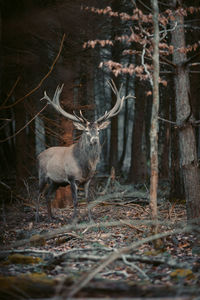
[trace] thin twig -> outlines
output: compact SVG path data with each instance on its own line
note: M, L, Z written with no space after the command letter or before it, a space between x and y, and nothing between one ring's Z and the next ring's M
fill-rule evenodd
M6 98L2 104L1 106L4 107L8 100L12 94L19 81L21 78L19 75L18 77L11 89L8 94Z
M176 122L172 121L159 117L158 118L158 119L164 122L166 122L176 126L177 125Z
M133 262L129 262L126 257L126 255L122 255L123 262L127 265L130 266L140 272L144 278L149 280L150 279L148 275L146 275L146 273L134 263Z
M38 90L46 79L51 73L53 71L54 67L58 60L60 56L63 46L65 38L65 34L63 34L63 35L59 49L58 53L51 66L49 71L48 72L41 80L36 87L29 92L24 96L13 103L13 104L5 106L0 107L0 110L5 109L6 109L10 108L14 106L25 99L29 96L33 94L36 90Z
M47 103L34 117L30 120L21 128L15 133L12 135L2 140L0 140L0 143L2 143L10 139L15 137L16 136L30 124L41 112L45 110L45 109L48 105Z
M160 57L161 61L162 61L171 66L174 68L175 68L178 66L172 62L172 61L168 59L164 56L160 55Z
M144 61L144 57L146 50L146 44L144 44L142 53L141 57L141 61L142 65L143 66L145 71L149 78L151 86L153 86L153 82L152 77L149 71L148 70L146 65ZM146 36L145 39L147 38Z
M144 230L140 229L126 221L121 219L120 222L125 225L129 226L131 228L136 230L136 231L144 233Z

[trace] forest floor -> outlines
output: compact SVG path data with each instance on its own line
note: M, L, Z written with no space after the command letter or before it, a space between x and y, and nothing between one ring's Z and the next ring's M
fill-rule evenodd
M151 229L150 212L147 198L141 196L140 191L136 190L126 193L122 191L102 195L92 209L94 222L89 222L87 218L87 207L84 201L79 201L79 215L77 224L70 224L73 208L54 209L56 219L50 222L48 221L46 208L43 202L40 208L40 223L34 223L34 206L20 202L11 204L4 208L4 214L0 224L0 299L76 299L94 299L98 298L119 299L195 299L200 299L200 253L196 247L197 241L194 233L187 229L185 205L177 202L170 202L163 197L159 202L159 221L160 243L156 249Z

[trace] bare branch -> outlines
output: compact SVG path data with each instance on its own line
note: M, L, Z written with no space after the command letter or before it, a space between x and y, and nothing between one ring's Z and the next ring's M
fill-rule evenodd
M0 140L0 143L2 143L10 139L15 137L16 136L30 124L38 115L39 117L39 114L43 111L44 111L48 104L46 104L36 115L21 128L15 133L12 135L2 140Z
M146 42L143 47L142 55L141 56L141 60L142 66L143 66L145 71L149 78L151 86L153 87L153 80L151 75L147 68L147 67L144 61L144 58L146 50ZM146 39L148 37L145 37L145 41Z
M11 89L8 94L5 100L2 104L0 108L0 110L2 106L4 108L5 105L12 94L17 85L21 78L20 77L19 75L18 77Z
M169 123L173 125L177 125L176 122L165 119L158 116L158 119L164 122L165 122Z
M127 265L130 266L140 272L144 278L149 280L150 279L148 275L146 275L146 273L134 263L133 262L129 262L127 259L126 255L122 255L123 262Z
M41 87L43 83L51 73L53 71L54 67L58 60L60 56L63 46L65 38L65 34L63 34L63 35L59 49L58 53L51 66L49 71L47 73L41 80L36 87L26 94L26 95L19 99L14 102L13 104L5 106L0 107L0 110L4 109L8 109L16 105L27 98L27 97L31 95Z

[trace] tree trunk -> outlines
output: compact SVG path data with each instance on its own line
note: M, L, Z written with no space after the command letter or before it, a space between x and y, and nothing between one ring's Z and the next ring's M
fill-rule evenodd
M117 172L118 168L118 118L117 116L111 119L111 130L110 147L110 170L113 166ZM112 93L111 103L111 107L113 107L116 101L116 99L114 93ZM115 81L116 83L116 80Z
M27 155L27 142L26 144L27 139L26 130L24 128L18 135L17 134L15 139L16 153L15 151L16 157L16 186L18 190L18 192L24 188L24 181L28 176L29 175L27 171L28 170ZM23 127L26 122L26 112L24 108L24 104L25 103L21 102L15 106L15 128L16 132Z
M178 51L178 49L185 49L184 22L184 16L174 13L174 17L175 19L172 25L173 28L176 21L177 25L172 32L172 43L174 47L173 60L177 67L176 70L176 74L174 78L175 83L176 101L176 110L177 114L176 118L176 122L180 125L179 130L180 163L181 169L183 173L183 178L185 190L187 209L187 217L188 221L194 221L194 219L199 218L197 222L200 224L200 203L199 199L200 191L200 184L198 170L198 164L196 146L195 133L193 128L188 119L191 113L191 106L189 100L189 76L187 67L184 63L187 58L186 54L182 51ZM173 0L172 2L175 8L180 1Z
M152 218L155 222L152 228L153 233L157 235L158 229L157 220L158 216L157 207L157 198L158 176L158 123L159 101L159 34L158 15L159 13L157 0L151 0L151 4L153 9L153 24L154 32L153 45L154 49L153 54L153 69L154 67L153 76L153 99L152 112L151 123L150 140L151 146L150 150L151 166L150 193L150 205Z
M136 98L134 120L133 124L132 137L131 163L130 169L129 172L129 181L135 183L144 183L146 180L147 175L146 160L146 156L144 152L143 151L143 140L144 124L145 116L146 98L144 94L145 87L139 79L136 79L135 86L135 94Z
M115 169L117 173L118 171L118 166L119 168L118 159L118 116L116 116L110 120L111 122L111 129L110 146L109 165L110 171L113 166ZM117 18L113 18L112 21L112 27L111 29L112 35L111 39L114 40L117 35L119 34L120 20ZM121 47L121 43L120 42L116 42L114 46L112 48L112 60L117 62L120 61L120 55L119 55ZM111 2L111 7L113 11L120 11L121 5L122 5L120 0L115 0ZM111 102L111 107L113 107L116 101L116 97L114 93L112 91ZM119 84L119 77L115 78L114 79L115 83L118 88Z
M166 180L169 179L169 163L170 143L170 133L171 127L169 123L161 121L159 125L160 125L159 130L159 138L160 158L159 175L160 179ZM169 86L161 88L160 107L161 107L160 111L162 112L161 118L162 117L168 120L170 119L170 107L171 97L170 93L172 81L171 82L168 78L168 82Z
M172 126L171 131L171 160L170 181L170 198L173 199L185 199L183 181L182 174L180 168L180 156L179 143L179 139L178 130ZM171 107L171 119L174 120L176 119L176 111L175 100L172 100ZM174 92L174 87L173 90Z
M125 157L127 148L128 132L128 121L129 123L128 114L128 101L125 101L125 110L124 114L123 131L123 140L121 139L123 144L123 148L121 156L119 162L119 166L120 174L123 166L123 164ZM129 84L130 76L126 76L126 91L125 93L127 96L128 92Z

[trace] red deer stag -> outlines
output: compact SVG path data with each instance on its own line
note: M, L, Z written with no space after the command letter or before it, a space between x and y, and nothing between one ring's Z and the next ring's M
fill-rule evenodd
M53 100L49 98L45 90L43 99L46 99L55 109L65 117L73 121L74 126L79 130L83 131L83 132L78 142L68 147L56 146L58 147L51 147L40 153L38 157L39 173L39 193L36 216L36 221L40 220L38 212L40 196L43 192L46 199L48 213L48 217L52 219L51 204L50 197L56 190L60 186L65 186L70 184L74 207L73 220L77 215L77 183L84 183L85 192L85 196L89 205L88 189L91 179L93 176L99 159L101 148L99 138L99 131L106 128L110 123L109 119L119 113L122 108L124 100L131 97L130 95L120 97L122 86L119 91L118 91L113 81L111 81L110 85L117 98L116 102L113 108L95 121L90 123L83 115L80 110L80 116L66 112L60 105L59 98L63 88L63 85L57 88L54 95ZM88 205L88 215L91 221L91 213Z

